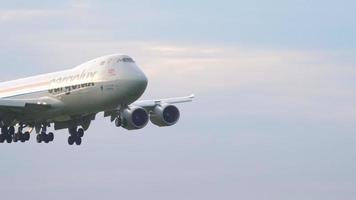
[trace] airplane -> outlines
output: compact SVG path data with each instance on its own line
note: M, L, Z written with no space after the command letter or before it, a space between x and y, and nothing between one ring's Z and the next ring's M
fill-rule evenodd
M104 112L104 117L109 117L116 126L129 130L136 130L144 128L150 120L154 125L161 127L171 126L177 123L180 117L180 112L175 104L193 101L194 95L182 97L152 100L137 101L143 94L147 88L148 80L144 73L130 56L119 54L114 54L97 58L84 63L72 69L51 73L0 83L0 143L25 142L30 140L30 136L35 131L37 143L51 143L54 139L53 132L47 132L48 127L54 126L54 130L69 129L68 145L81 145L84 134L98 113Z

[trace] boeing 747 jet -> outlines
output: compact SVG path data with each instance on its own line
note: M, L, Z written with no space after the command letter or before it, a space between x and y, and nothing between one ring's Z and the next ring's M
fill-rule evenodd
M180 117L180 112L174 104L193 101L194 96L181 97L165 99L138 101L146 89L148 81L146 76L130 56L116 54L101 57L87 62L69 70L46 74L0 83L0 124L1 128L0 143L24 142L29 141L31 135L35 134L37 143L48 143L54 141L54 134L46 130L52 126L54 130L69 129L68 145L80 145L85 132L99 112L104 112L104 117L109 117L116 126L130 130L143 129L149 121L158 126L171 126L177 123Z

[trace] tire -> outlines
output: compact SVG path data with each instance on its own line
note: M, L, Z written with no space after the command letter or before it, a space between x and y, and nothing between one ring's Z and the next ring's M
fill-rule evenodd
M84 130L81 128L79 128L78 131L78 135L81 139L84 135Z
M75 141L76 145L79 145L77 146L81 145L82 141L81 137L77 137Z
M1 133L4 135L8 133L8 131L7 127L3 126L1 129Z
M28 140L29 142L30 137L30 133L29 132L25 132L23 135L23 136L27 142Z
M70 128L69 130L69 134L72 135L74 135L74 137L77 133L77 128Z
M25 137L25 135L26 134L22 133L18 136L20 136L19 139L23 144L26 140L27 141Z
M68 143L69 145L73 145L75 141L75 140L74 136L69 136L68 139Z
M0 134L0 143L4 143L5 139L4 135L2 134Z
M12 125L11 128L10 126L8 132L10 135L14 135L15 133L15 129Z
M47 134L43 134L42 136L43 140L46 144L50 142L50 139L48 135Z
M19 136L18 138L18 134L14 134L12 137L12 139L14 143L18 142Z
M40 135L42 136L40 136L42 141L43 142L48 143L49 142L48 138L48 134L47 136L46 132L41 132L41 134Z
M8 143L12 143L12 139L11 135L8 135L7 133L6 138L6 142Z
M39 133L36 137L36 139L37 143L41 143L42 141L42 135L40 134Z
M24 136L23 134L22 137L20 139L21 142L23 143L27 141L25 137Z
M51 131L50 134L49 132L47 136L49 140L49 142L52 142L54 139L54 135Z

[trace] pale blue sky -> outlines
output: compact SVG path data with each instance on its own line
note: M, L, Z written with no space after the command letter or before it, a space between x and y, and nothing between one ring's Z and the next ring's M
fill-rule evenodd
M5 199L144 199L200 199L291 200L310 199L317 200L352 199L356 194L356 162L353 158L356 151L356 80L356 3L352 1L309 1L305 0L285 1L280 0L262 1L130 1L14 1L0 2L0 60L2 72L1 81L69 68L98 56L120 52L132 55L149 77L149 87L143 99L186 95L194 92L198 98L194 103L181 105L182 119L176 126L161 129L151 125L142 130L131 132L116 128L100 114L87 133L81 147L69 147L66 142L68 135L66 131L58 131L52 145L37 145L34 140L26 144L0 145L0 192Z

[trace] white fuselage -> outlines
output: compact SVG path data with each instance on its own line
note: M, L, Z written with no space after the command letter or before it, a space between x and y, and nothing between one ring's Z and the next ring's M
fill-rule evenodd
M0 83L0 98L5 99L50 99L54 101L58 100L58 103L53 103L52 108L44 111L39 111L35 117L32 112L30 117L24 114L22 121L38 120L55 121L64 121L70 119L68 118L104 111L111 110L120 106L126 106L137 100L143 93L147 86L147 79L145 75L133 61L130 57L123 55L111 55L98 58L78 66L72 69L53 73L46 74Z

